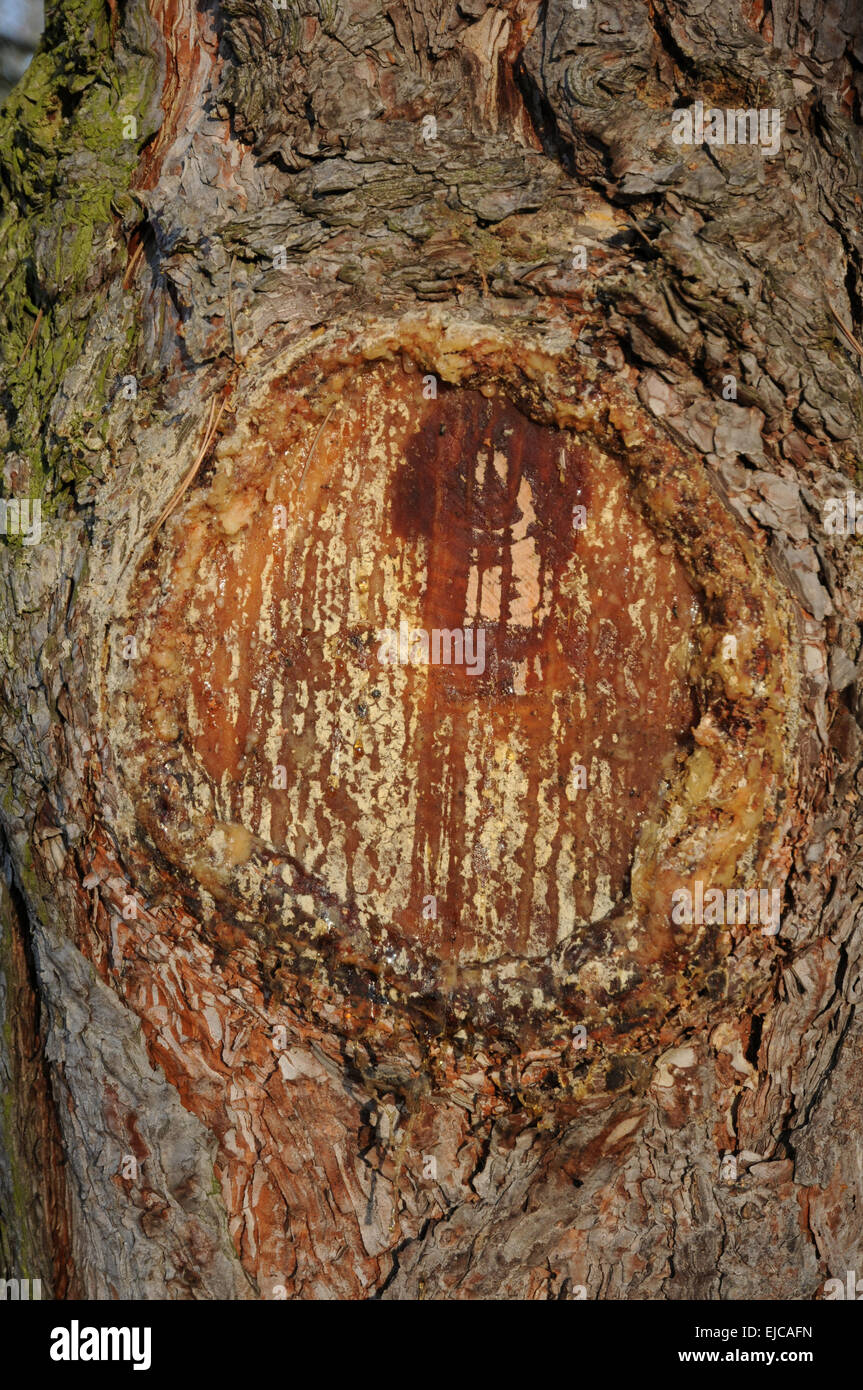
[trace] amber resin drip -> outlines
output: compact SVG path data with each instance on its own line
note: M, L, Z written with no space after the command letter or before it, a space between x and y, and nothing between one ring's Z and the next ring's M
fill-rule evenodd
M220 448L212 479L172 524L174 578L166 593L152 575L143 588L141 621L150 654L136 689L142 740L155 782L179 750L193 758L195 781L169 814L220 826L226 867L241 864L254 844L284 856L362 920L377 951L407 940L454 964L543 954L609 912L624 892L640 826L679 757L695 716L688 681L698 607L683 568L634 507L622 471L589 437L534 423L505 396L445 385L392 363L350 375L325 416L287 385L271 393L267 416ZM206 888L220 871L192 855L193 870Z

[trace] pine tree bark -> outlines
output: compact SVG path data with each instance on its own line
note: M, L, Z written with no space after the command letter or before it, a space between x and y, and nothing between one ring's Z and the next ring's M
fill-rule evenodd
M816 1298L827 1280L863 1267L863 1133L860 627L863 565L859 536L826 525L832 500L854 494L863 435L860 116L863 21L853 0L656 1L304 3L73 0L50 8L43 44L0 118L4 496L42 502L41 537L7 535L0 564L0 811L5 879L0 891L0 1250L6 1277L38 1278L56 1298ZM517 458L537 525L514 538L510 497L498 584L527 605L497 629L509 686L447 685L440 696L524 750L498 804L498 850L439 799L447 775L477 747L374 664L372 636L391 557L426 556L427 627L459 625L445 604L476 561L453 481L497 430ZM574 590L555 589L554 632L522 662L505 643L541 609L542 578L573 564L574 477L584 482L596 553L588 563L584 706L628 750L612 780L554 792L553 749L590 764L557 717L578 681L576 656L540 704ZM780 930L673 921L673 891L696 883L780 891ZM674 110L779 112L782 141L676 144ZM570 818L600 864L586 896L566 885ZM620 551L628 548L653 629L625 625ZM446 882L416 866L447 832ZM348 702L335 715L314 702L329 677ZM380 789L401 757L400 803ZM492 454L482 497L497 496ZM674 595L693 597L689 627Z

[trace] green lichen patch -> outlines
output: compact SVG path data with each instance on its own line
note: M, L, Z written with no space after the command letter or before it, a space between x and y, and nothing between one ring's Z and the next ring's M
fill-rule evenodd
M73 415L67 417L63 435L53 438L45 423L63 378L89 344L99 344L99 318L107 313L107 287L127 256L115 200L126 198L141 147L159 126L158 67L146 9L133 5L112 40L110 12L102 0L75 0L50 7L44 39L25 75L8 98L0 119L0 398L3 417L0 441L5 453L4 493L50 499L82 465ZM107 355L96 348L90 386L96 415L130 348L129 334L113 331Z

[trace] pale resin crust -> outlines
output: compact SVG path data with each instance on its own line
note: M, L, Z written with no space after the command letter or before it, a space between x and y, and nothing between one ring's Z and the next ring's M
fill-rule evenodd
M313 440L349 380L367 363L405 359L443 383L508 396L531 420L584 435L628 475L637 504L661 543L672 546L702 604L691 682L702 715L692 733L694 749L670 782L659 813L641 827L629 875L629 892L603 918L573 932L539 961L512 953L458 968L387 927L374 947L356 912L239 822L222 823L207 804L206 780L183 752L186 791L176 817L155 806L144 776L154 757L118 662L106 678L123 736L114 753L142 830L173 869L187 906L198 900L210 930L221 920L227 940L234 928L255 938L277 968L327 981L342 999L374 1001L378 1015L406 1010L421 1035L461 1030L513 1043L551 1044L583 1022L594 1038L626 1053L649 1044L669 1012L704 991L715 997L725 990L723 959L744 935L750 975L772 943L753 927L673 926L671 918L672 891L700 880L713 887L782 888L788 868L782 846L792 825L792 792L795 785L799 647L794 614L765 561L726 508L699 459L686 455L648 419L630 392L602 365L575 352L571 330L563 327L532 341L432 311L393 323L371 322L352 332L330 330L270 364L237 405L235 420L216 451L224 457L241 456L277 378L287 381L306 398L305 437ZM192 586L194 575L176 571L175 539L184 517L182 506L156 542L156 572L163 588ZM227 530L244 525L243 497L233 497L222 473L215 504ZM152 677L146 610L133 617L143 641L141 690ZM327 1010L328 1021L350 1036L358 1026L352 1009ZM135 613L141 578L133 584L130 612Z

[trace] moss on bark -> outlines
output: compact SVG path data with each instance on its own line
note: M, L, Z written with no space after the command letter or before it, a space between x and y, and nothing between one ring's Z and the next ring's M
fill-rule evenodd
M11 93L0 116L0 185L6 202L0 217L0 375L2 382L0 445L6 454L4 492L51 500L62 487L87 472L87 452L112 383L134 347L134 317L129 310L121 334L110 334L90 365L92 392L90 408L67 417L61 430L46 428L53 401L69 368L80 362L94 323L105 312L105 288L127 255L125 233L141 216L128 189L143 146L159 126L159 60L147 38L151 23L143 5L130 7L116 42L109 10L102 0L75 0L50 6L42 42L22 80Z

